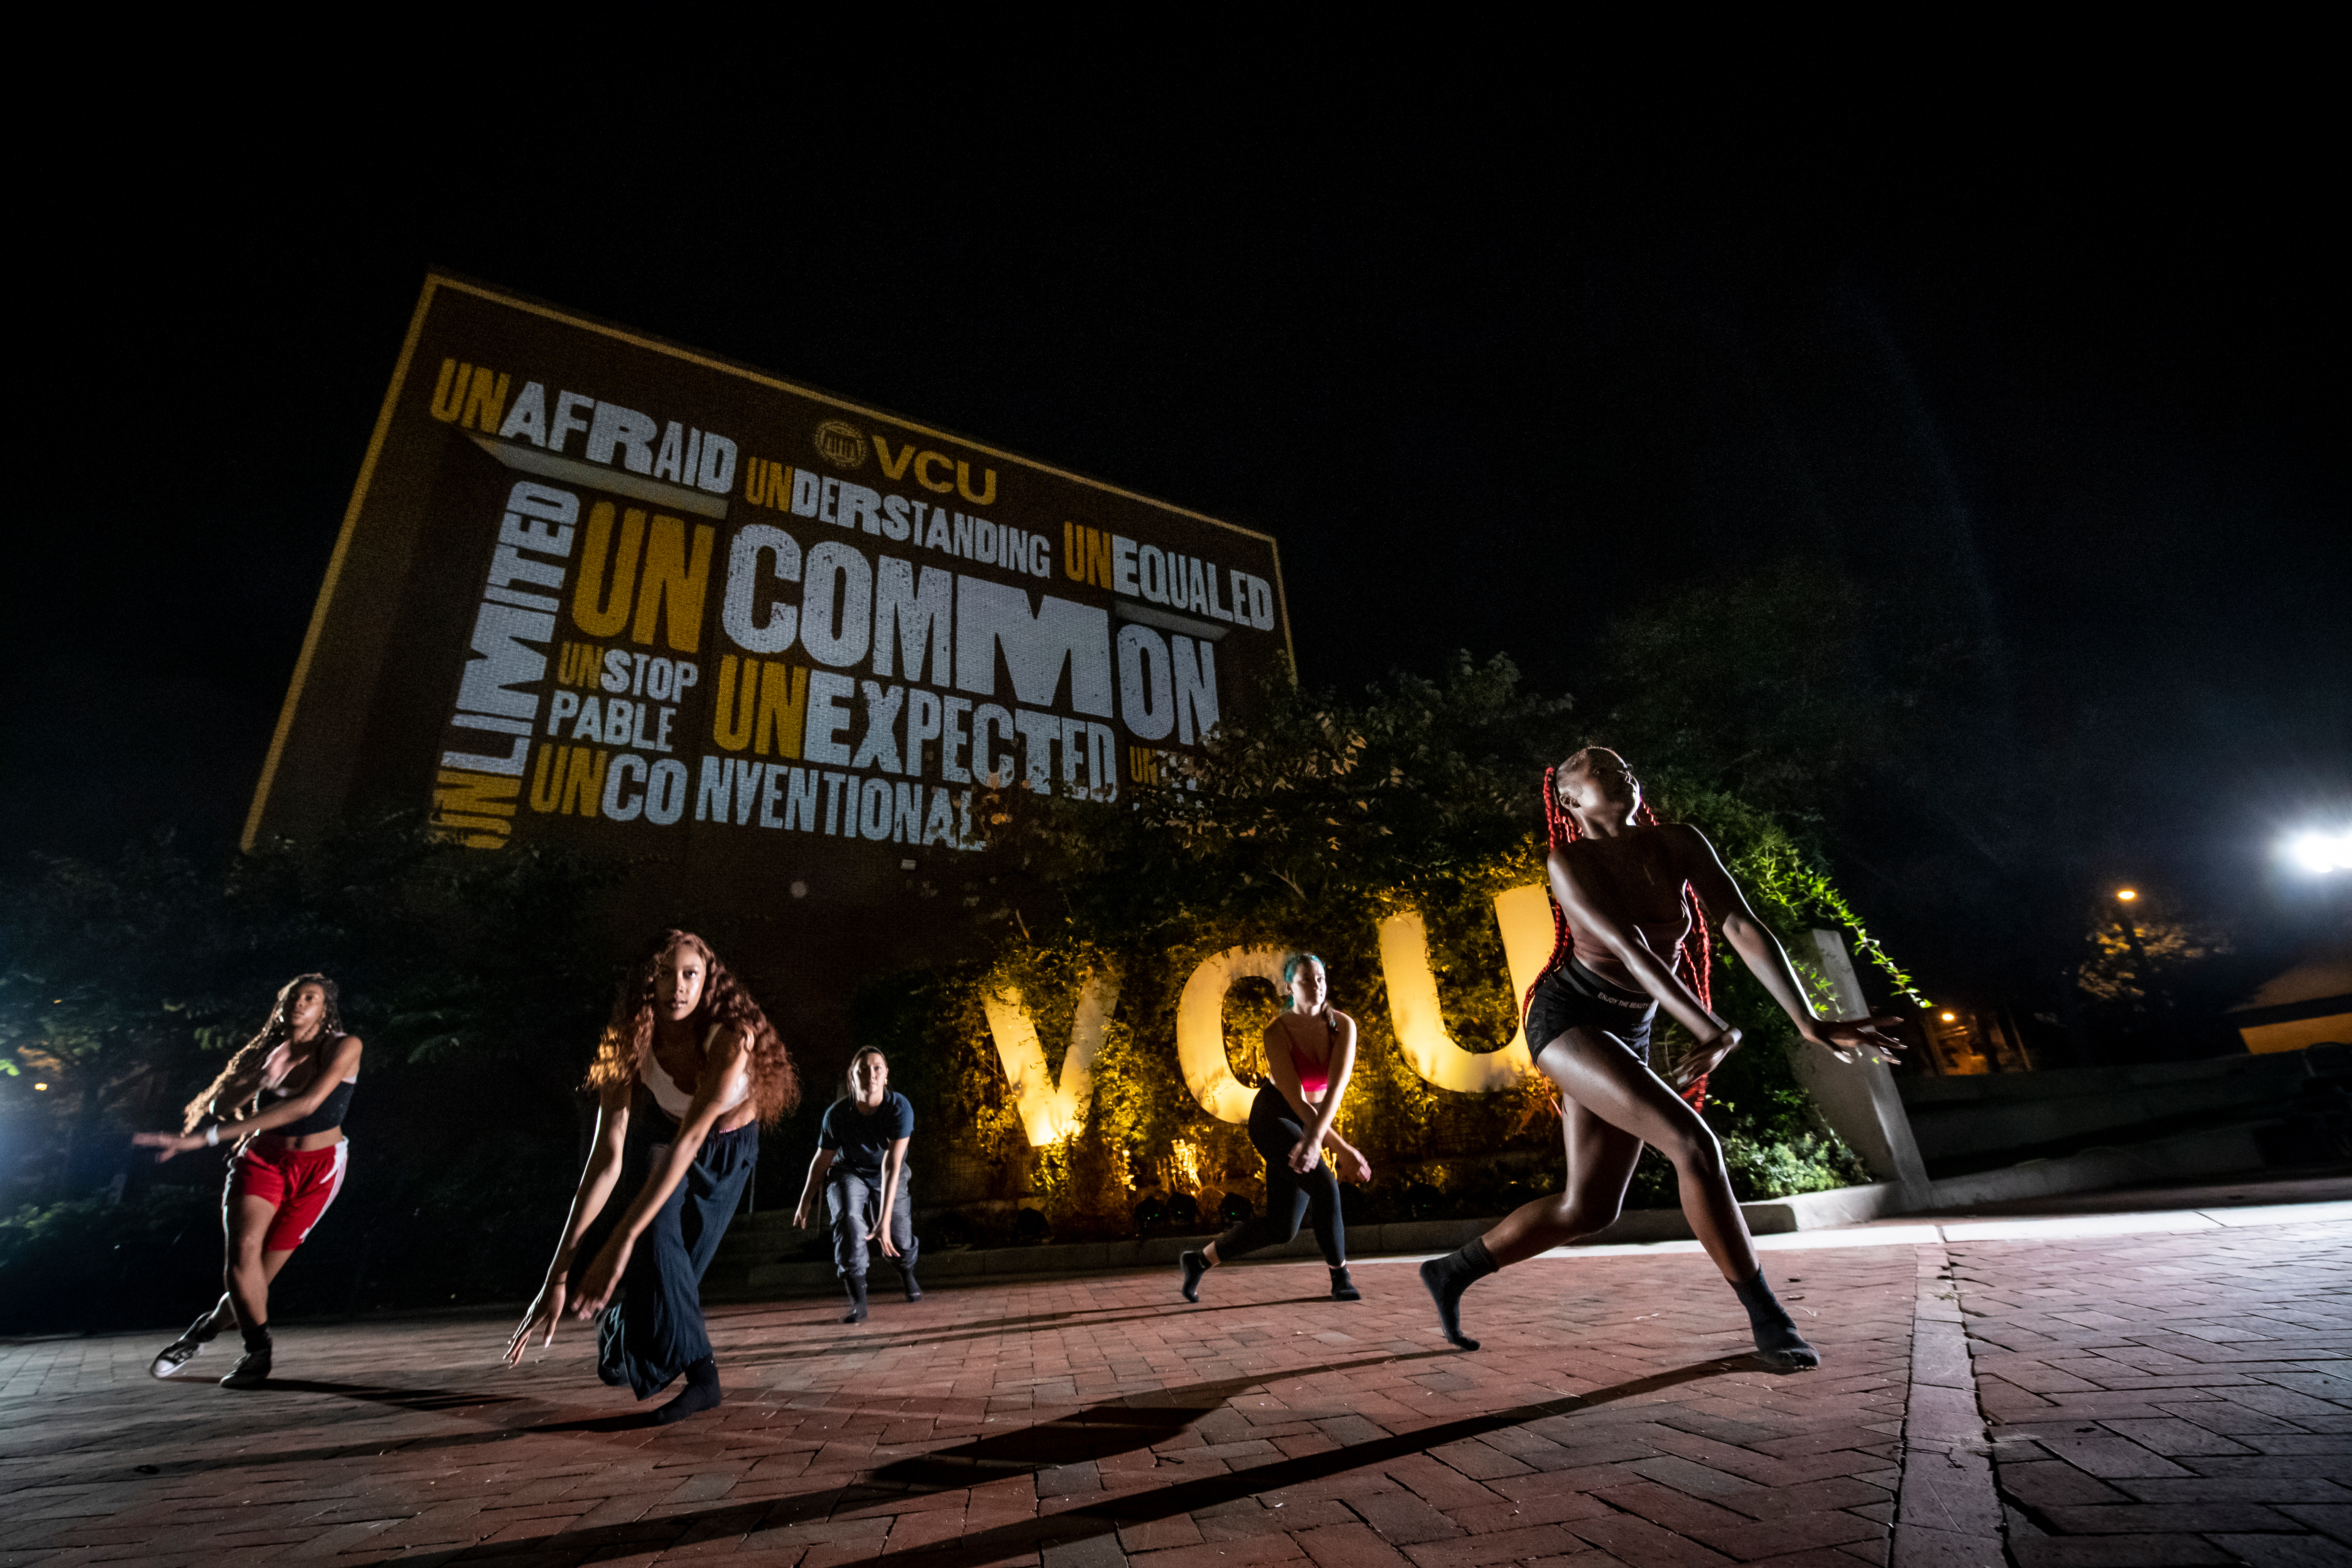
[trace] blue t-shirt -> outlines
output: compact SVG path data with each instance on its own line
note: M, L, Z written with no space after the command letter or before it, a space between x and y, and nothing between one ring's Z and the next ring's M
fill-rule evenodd
M861 1112L855 1100L845 1098L836 1101L826 1110L820 1129L819 1148L835 1152L835 1163L869 1180L880 1180L883 1163L893 1142L911 1135L914 1122L911 1102L896 1091L888 1091L882 1103L869 1114Z

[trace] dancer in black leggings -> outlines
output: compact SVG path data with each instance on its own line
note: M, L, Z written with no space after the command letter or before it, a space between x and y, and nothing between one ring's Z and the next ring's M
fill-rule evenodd
M1292 1006L1266 1026L1265 1039L1270 1078L1253 1100L1248 1126L1251 1141L1266 1161L1266 1213L1237 1225L1201 1252L1185 1252L1180 1260L1183 1298L1196 1302L1202 1276L1218 1264L1257 1249L1288 1244L1311 1211L1316 1237L1331 1273L1331 1298L1344 1301L1360 1299L1348 1274L1339 1181L1323 1162L1324 1148L1331 1147L1347 1179L1367 1183L1371 1173L1365 1156L1339 1134L1333 1124L1352 1072L1357 1039L1356 1021L1329 1005L1328 973L1319 956L1302 952L1287 960L1282 975L1292 993Z

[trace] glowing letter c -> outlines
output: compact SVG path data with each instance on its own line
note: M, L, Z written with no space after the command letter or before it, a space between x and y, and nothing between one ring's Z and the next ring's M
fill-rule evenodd
M1246 1125L1254 1094L1232 1075L1223 1032L1223 1004L1234 981L1256 975L1281 986L1281 966L1288 955L1288 949L1248 949L1236 947L1205 961L1190 975L1180 996L1176 1026L1179 1065L1187 1088L1204 1110L1223 1121Z

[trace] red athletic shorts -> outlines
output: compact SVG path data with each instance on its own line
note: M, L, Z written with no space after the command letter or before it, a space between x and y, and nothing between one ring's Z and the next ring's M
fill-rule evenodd
M302 1242L338 1194L345 1174L349 1144L344 1139L327 1148L304 1152L286 1148L277 1140L265 1137L257 1140L233 1160L225 1197L231 1202L241 1196L258 1197L278 1206L263 1242L265 1251L290 1251Z

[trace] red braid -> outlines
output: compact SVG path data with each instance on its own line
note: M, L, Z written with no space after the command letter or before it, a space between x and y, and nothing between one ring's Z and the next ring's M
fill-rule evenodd
M1542 801L1547 837L1547 858L1580 836L1574 817L1560 805L1556 785L1557 765L1546 768L1543 778ZM1551 892L1547 867L1545 887L1555 926L1555 945L1536 982L1530 984L1522 999L1522 1015L1526 1015L1544 974L1549 973L1572 949L1572 936L1565 913L1556 896Z
M1711 980L1711 932L1692 885L1685 881L1681 895L1691 923L1690 933L1677 948L1673 968L1706 1010L1712 1012ZM1559 800L1556 765L1545 769L1542 797L1549 856L1581 836L1575 818ZM1563 909L1551 891L1548 872L1544 881L1555 924L1555 945L1542 973L1549 973L1572 949L1572 934ZM1702 1074L1682 1095L1696 1109L1704 1106L1707 1077ZM1640 808L1640 819L1645 826L1659 826L1654 813L1645 799ZM1522 998L1522 1015L1530 1006L1540 975Z

